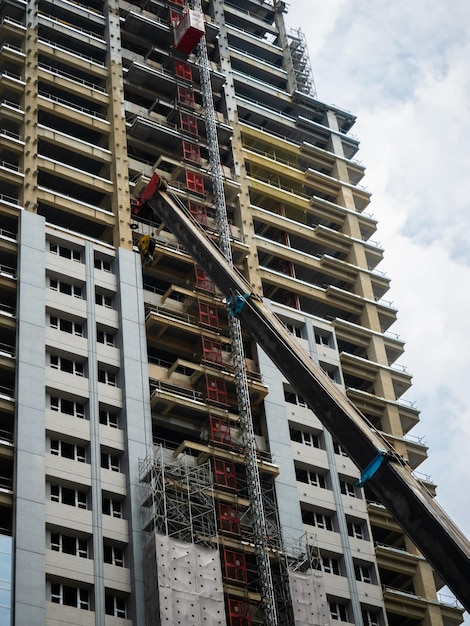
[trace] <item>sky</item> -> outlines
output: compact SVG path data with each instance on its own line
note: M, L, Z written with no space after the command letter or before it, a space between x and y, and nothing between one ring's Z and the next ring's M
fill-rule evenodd
M290 0L286 23L293 28L301 27L307 39L318 99L350 111L358 118L351 132L360 139L360 150L356 156L367 168L362 182L373 195L368 209L378 221L378 231L373 237L385 250L384 261L377 267L391 278L391 289L384 297L398 309L398 320L390 329L406 341L405 354L399 361L413 376L413 385L403 398L415 402L421 413L420 422L410 434L421 438L429 448L429 457L417 471L429 476L438 485L437 500L466 535L470 537L470 471L467 464L470 447L470 247L470 5L469 0L454 0L448 3L441 0L322 0Z

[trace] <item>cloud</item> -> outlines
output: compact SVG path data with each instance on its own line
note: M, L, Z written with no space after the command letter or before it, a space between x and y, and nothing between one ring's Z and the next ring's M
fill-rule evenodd
M397 0L392 3L383 0L329 1L321 33L315 16L324 11L324 4L310 0L296 0L291 3L288 20L301 25L307 37L319 99L352 111L358 117L353 132L362 140L358 157L367 167L363 182L373 194L369 210L379 221L375 237L385 248L385 258L379 268L392 278L391 289L385 298L393 300L399 311L398 322L391 328L406 340L406 352L401 361L414 374L413 385L406 397L415 401L421 412L421 422L412 433L424 436L429 447L429 458L418 470L431 475L438 485L438 501L466 534L470 536L470 502L462 492L463 485L469 485L467 457L470 434L470 397L467 391L470 368L470 343L467 332L470 309L470 196L468 183L470 168L470 39L468 1L455 0L451 6L438 0ZM312 14L311 25L304 18L308 11Z

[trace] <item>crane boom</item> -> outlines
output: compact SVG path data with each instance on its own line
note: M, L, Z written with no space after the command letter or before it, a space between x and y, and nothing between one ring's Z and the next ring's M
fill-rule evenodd
M229 294L239 303L237 314L242 323L308 405L322 423L335 437L361 471L368 485L430 563L465 608L470 612L470 544L467 539L414 476L404 460L367 421L351 402L322 371L257 295L253 294L250 286L241 274L227 262L224 256L186 209L167 189L165 183L155 172L153 178L140 197L140 203L149 207L167 226L200 266L208 273L222 293Z

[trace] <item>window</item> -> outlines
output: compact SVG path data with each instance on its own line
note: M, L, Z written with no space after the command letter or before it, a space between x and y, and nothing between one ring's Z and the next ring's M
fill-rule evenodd
M308 406L301 396L294 391L286 388L284 388L284 395L285 401L292 404L296 404L303 407L304 407Z
M302 517L303 523L308 524L314 526L318 528L333 531L332 517L319 512L306 509L302 509Z
M95 269L98 269L106 272L110 272L112 271L111 262L98 257L95 257L94 261L94 265Z
M124 552L122 548L114 545L104 543L104 562L110 564L120 567L124 567Z
M122 518L122 509L121 502L107 497L103 497L103 514L111 516L117 518Z
M333 445L335 454L345 457L347 457L349 456L342 446L335 440L334 439Z
M380 624L380 612L375 612L367 610L362 610L362 614L363 622L364 626L379 626Z
M113 333L109 331L99 330L98 328L97 333L97 341L102 344L113 347L115 345L114 340L114 333Z
M357 497L356 489L353 483L341 480L340 485L341 493L348 496L353 497Z
M51 490L51 501L58 502L71 506L73 506L84 509L87 509L87 493L85 492L59 485L51 484L50 488Z
M296 468L296 477L299 482L301 482L322 488L326 488L325 475L309 470L305 470L300 468Z
M322 555L321 559L321 563L322 571L326 573L330 573L336 575L341 575L340 562L338 558L334 557L326 556Z
M286 324L286 327L289 332L295 336L299 338L302 338L302 334L301 329L300 327L292 325L293 324Z
M293 429L291 427L290 432L290 436L291 440L309 446L317 448L321 448L319 436L315 434L310 432Z
M119 461L119 457L111 454L102 452L101 455L101 468L109 469L116 472L120 472Z
M85 417L85 407L83 403L76 402L62 398L56 397L51 397L50 402L50 407L52 411L63 413L69 415L76 417L83 418Z
M95 297L95 301L96 305L111 309L113 308L113 298L110 296L106 295L102 293L96 292Z
M51 278L49 284L51 290L55 291L81 299L82 297L82 288L81 286L54 279Z
M366 583L372 583L372 570L371 566L367 565L355 565L354 567L356 580Z
M65 332L82 337L83 335L83 327L82 323L76 322L71 320L60 318L56 316L50 316L50 327Z
M84 364L80 362L75 361L56 355L50 355L50 366L54 369L77 375L83 377L84 375Z
M105 597L105 614L121 618L126 618L127 614L126 599L124 598L113 595L107 593Z
M315 331L315 341L317 344L325 346L330 347L331 343L332 334L325 331L321 331L317 329Z
M335 602L329 602L330 616L332 620L346 622L348 621L347 616L346 605Z
M328 363L323 362L319 360L319 365L322 370L329 378L335 382L338 382L339 376L339 371L337 367Z
M55 254L61 257L73 260L77 262L81 262L81 253L77 250L62 246L51 242L49 248L51 253Z
M75 537L57 533L51 533L51 550L65 553L83 558L88 558L89 556L87 540Z
M116 373L112 372L111 371L99 368L98 371L98 381L107 385L116 387L115 386L117 385L117 380Z
M118 414L105 409L100 409L99 414L99 418L100 424L110 426L114 428L118 428Z
M90 607L89 594L88 590L60 584L56 583L51 583L51 602L74 607L85 610L89 610Z
M364 528L364 524L361 522L347 522L348 535L351 537L359 539L365 539Z
M51 440L51 446L50 450L51 454L74 460L85 463L86 461L86 451L85 447L59 440Z

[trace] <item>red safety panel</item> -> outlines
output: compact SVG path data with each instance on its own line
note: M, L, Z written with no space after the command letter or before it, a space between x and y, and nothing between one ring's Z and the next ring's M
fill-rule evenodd
M215 294L215 285L213 281L209 278L203 269L196 265L195 268L195 279L196 287L210 292Z
M237 486L236 476L235 471L235 466L231 463L226 462L221 459L214 459L214 478L216 485L220 487L224 487L229 489L236 490Z
M226 579L229 581L245 584L247 583L247 578L246 559L244 554L223 549L224 556L225 574Z
M221 443L231 445L232 440L231 437L230 422L227 420L211 416L210 415L210 422L211 440L216 443Z
M214 378L216 377L206 375L206 387L207 399L210 401L220 403L227 404L227 393L225 381Z
M205 205L188 200L188 209L190 213L193 217L199 224L206 225L208 224L207 217L207 208Z
M199 302L199 319L201 323L213 327L219 327L218 310L215 306L205 303Z
M177 99L178 103L189 107L193 107L195 103L194 89L178 85L177 90Z
M174 66L175 68L175 74L178 78L182 78L192 82L192 69L189 64L179 60L175 60ZM177 14L181 19L182 15L181 14Z
M219 502L219 527L222 532L240 536L241 532L240 523L240 515L238 507L226 504Z
M229 616L230 622L230 626L252 626L252 622L248 603L242 601L236 600L229 598L228 603Z
M201 160L201 156L200 147L196 144L184 140L182 141L183 157L184 159L197 164L200 164Z
M170 10L170 22L173 27L177 26L181 20L183 16L183 14L178 12L179 11Z
M220 365L223 363L222 358L222 347L220 343L208 339L204 337L202 338L203 360Z
M198 136L198 126L196 117L192 115L182 112L180 112L180 127L182 131L189 133L193 135Z
M186 186L188 190L192 191L201 195L204 195L204 180L203 176L194 172L186 171Z
M184 7L185 5L185 0L168 0L172 3L176 5Z

